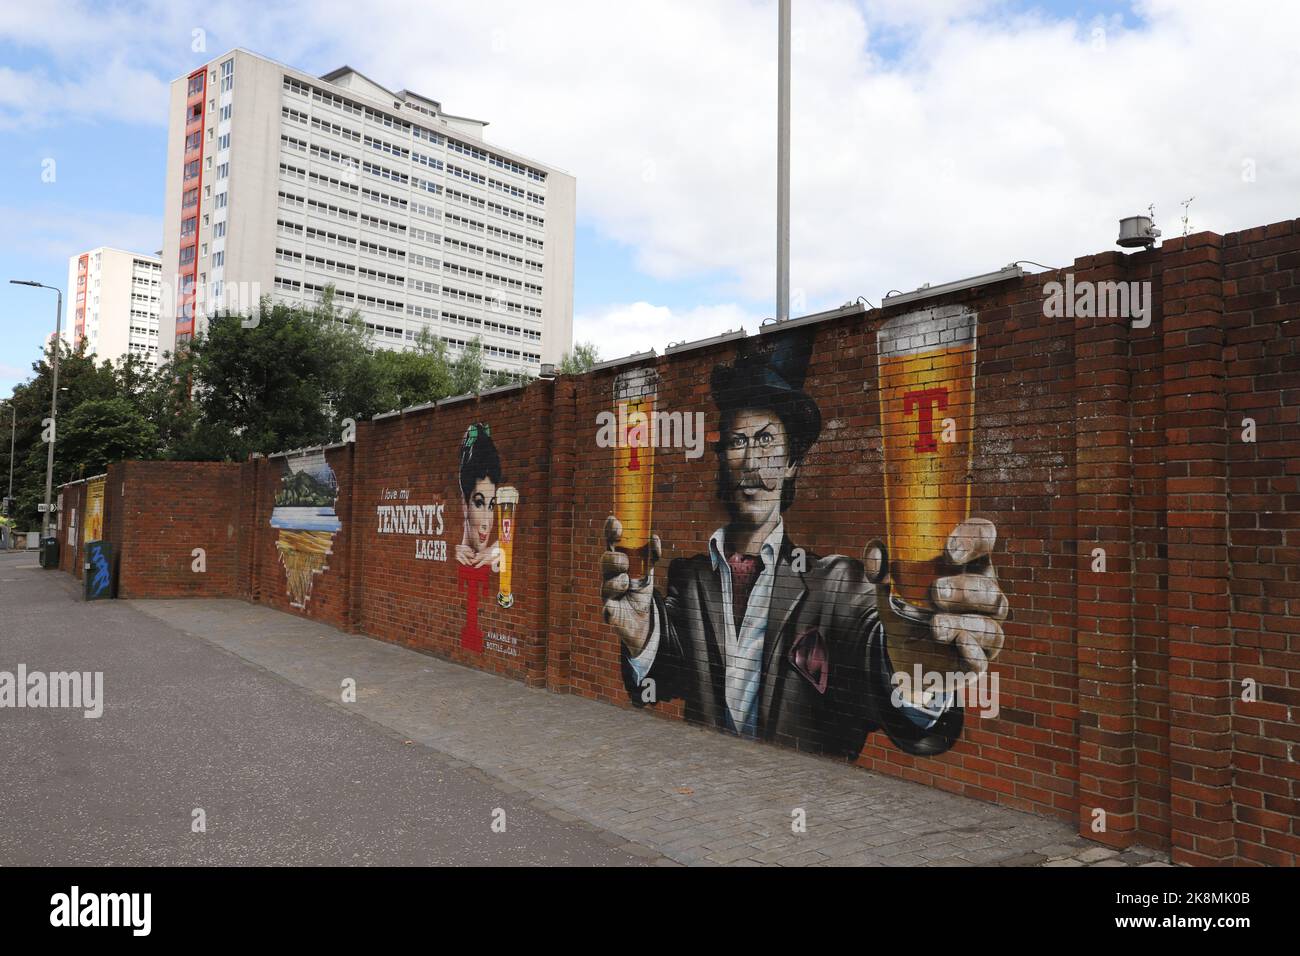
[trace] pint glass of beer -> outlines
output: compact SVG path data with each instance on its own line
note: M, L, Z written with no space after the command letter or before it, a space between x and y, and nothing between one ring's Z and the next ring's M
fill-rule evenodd
M942 565L947 535L968 516L971 491L970 469L974 418L974 386L977 314L964 306L950 305L916 311L891 318L878 330L878 385L885 470L885 498L891 605L898 615L916 622L926 622L935 611L930 587L936 578L951 572Z
M622 525L622 537L618 548L628 555L630 585L634 588L643 587L649 580L652 568L649 556L652 531L652 507L655 451L652 440L652 424L658 384L658 374L652 369L641 368L627 371L617 376L614 383L614 413L617 421L618 439L615 443L614 512Z
M517 529L517 512L519 497L518 490L514 486L504 485L497 490L496 501L498 536L498 544L501 554L501 565L499 580L498 604L503 608L511 608L514 602L512 590L512 569L513 547Z

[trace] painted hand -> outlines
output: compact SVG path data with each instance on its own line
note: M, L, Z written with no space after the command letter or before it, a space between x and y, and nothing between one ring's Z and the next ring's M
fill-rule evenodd
M628 556L616 549L622 537L622 525L616 517L609 515L604 528L606 547L601 558L603 617L613 627L629 654L634 657L643 650L650 634L649 621L653 590L652 574L648 573L643 584L635 589L631 585ZM662 552L661 543L657 536L652 536L647 559L650 566L660 558Z
M1009 609L1008 600L1000 588L990 555L997 539L996 527L987 519L971 518L959 524L946 541L945 556L960 573L937 579L933 585L932 600L939 610L931 624L932 634L939 642L954 645L974 671L983 672L1004 646L1004 634L1000 622L1006 619Z
M491 547L480 552L474 550L467 545L456 545L455 552L455 558L461 564L475 568L490 564L493 573L500 573L501 555L499 545L495 544Z
M930 637L940 644L954 647L971 672L982 673L1003 648L1004 634L1000 623L1007 617L1009 604L999 585L989 557L997 538L996 526L985 518L970 518L959 524L947 538L944 557L957 573L936 579L931 588L931 599L936 611L930 622ZM883 619L888 601L888 562L883 542L876 541L868 545L864 557L868 578L877 585Z

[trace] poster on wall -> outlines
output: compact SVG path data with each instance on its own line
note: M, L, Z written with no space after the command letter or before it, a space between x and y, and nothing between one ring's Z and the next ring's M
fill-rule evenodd
M513 587L513 566L521 496L515 487L504 482L501 458L488 424L480 422L468 426L461 446L458 481L462 510L461 543L453 550L457 566L457 589L466 599L466 619L459 636L461 648L481 654L485 647L485 633L479 623L480 603L492 600L502 609L515 608L516 602ZM491 633L486 636L490 649L512 655L516 643L513 637ZM491 580L493 574L497 580L493 589Z
M921 757L948 751L962 733L964 707L996 707L997 676L988 666L1001 649L1008 607L991 564L997 531L989 520L970 514L977 314L959 305L921 310L892 317L878 331L875 395L881 422L880 462L883 473L884 527L841 526L846 554L816 555L799 544L799 530L784 519L799 493L800 474L823 433L822 409L805 387L815 334L809 327L749 339L732 360L711 370L709 413L665 408L654 373L633 369L615 379L610 418L626 425L613 446L613 512L605 522L605 551L601 562L603 618L619 642L625 690L639 707L681 699L687 719L749 738L768 740L855 759L871 733L881 729L899 749ZM715 531L694 542L670 542L689 556L675 558L659 581L655 565L664 547L653 526L665 509L653 507L655 460L673 446L673 424L711 415L704 428L717 431L717 496L726 515ZM835 499L818 489L818 500L833 508Z
M333 540L342 527L335 510L338 493L337 478L320 450L286 457L280 487L276 492L270 525L278 531L276 548L286 575L287 592L292 606L305 610L310 600L315 578L328 570L327 560L332 553Z
M83 536L82 541L84 545L92 541L100 541L103 537L103 523L106 479L98 478L87 483L84 516Z

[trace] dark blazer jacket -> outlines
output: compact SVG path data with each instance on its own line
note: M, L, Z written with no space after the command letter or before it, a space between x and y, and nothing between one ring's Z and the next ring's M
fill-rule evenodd
M933 755L948 750L960 734L964 715L958 705L949 709L930 730L922 730L890 704L891 676L882 626L877 615L875 590L859 561L837 555L821 558L806 554L806 571L795 571L790 558L794 548L787 535L782 541L769 611L758 700L758 737L800 749L856 759L870 731L882 728L899 748L914 755ZM671 561L666 596L654 593L653 610L660 632L657 655L646 677L654 680L656 701L684 698L686 719L721 729L728 727L725 698L725 623L720 575L714 571L708 554ZM625 652L622 677L633 703L642 705L642 693Z

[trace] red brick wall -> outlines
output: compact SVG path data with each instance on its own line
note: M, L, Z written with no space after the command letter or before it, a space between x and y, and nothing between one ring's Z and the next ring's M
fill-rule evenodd
M81 563L82 560L86 488L85 482L80 481L63 487L58 491L62 496L61 508L58 514L57 536L59 541L59 569L66 571L80 580L83 574ZM69 533L70 528L75 528L75 534L70 541Z
M361 426L358 436L354 526L356 533L356 614L359 629L371 635L536 684L544 682L547 602L548 484L550 464L551 384L541 383L527 388L388 417ZM486 568L468 580L455 552L463 537L465 511L459 486L461 452L467 429L475 423L486 423L500 463L501 483L518 489L517 532L512 556L513 606L504 609L498 600L500 575ZM379 508L432 507L441 509L442 532L417 534L396 531L381 521ZM468 635L468 590L478 588L477 617L480 646Z
M300 607L290 589L286 567L277 544L286 533L271 525L276 495L281 489L288 469L287 456L252 459L247 474L250 487L245 492L251 502L251 513L245 520L251 550L243 566L249 570L244 589L253 601L268 604L281 610L321 620L344 629L351 629L351 513L353 489L353 445L349 444L325 450L325 457L337 480L338 494L334 509L342 526L330 542L330 553L325 557L323 570L312 576L310 590Z
M1034 277L991 295L975 293L948 299L979 309L972 515L992 519L999 533L994 565L1011 606L1004 650L998 659L1001 711L995 720L969 716L960 742L943 756L918 758L902 753L881 732L870 736L858 764L951 791L1040 812L1074 816L1078 806L1079 702L1075 615L1076 509L1074 421L1081 411L1071 374L1075 364L1074 319L1043 317L1042 278ZM880 413L876 393L876 332L883 320L907 308L819 325L805 389L822 409L823 433L800 471L796 501L783 517L791 539L814 554L859 557L870 540L885 535ZM615 369L586 377L577 387L575 457L585 483L575 490L573 553L574 620L569 669L569 689L624 706L630 705L619 671L619 643L601 619L599 563L604 519L612 508L613 454L594 449L595 414L610 406ZM715 492L718 416L707 387L712 366L732 360L732 346L690 352L673 361L659 360L659 400L665 408L704 412L709 450L695 462L676 451L657 455L653 523L665 546L659 581L673 558L705 553L708 537L727 519ZM675 716L683 709L681 702L654 709Z
M1294 711L1300 698L1300 285L1300 228L1286 222L1221 237L1205 233L1168 240L1156 251L1081 257L1069 267L931 301L817 323L804 389L821 410L822 432L799 472L797 498L783 518L790 539L813 555L855 558L886 529L876 330L909 308L959 303L979 314L969 512L992 521L999 532L992 563L1009 604L1004 648L993 664L1001 685L996 717L967 711L964 730L947 753L916 758L875 732L855 760L859 765L966 795L1075 820L1081 834L1108 844L1168 846L1180 862L1295 864L1300 841ZM286 472L284 456L232 464L124 463L110 469L105 532L121 550L121 596L239 596L527 682L629 708L618 637L603 619L600 570L606 517L614 508L615 449L597 447L597 414L614 408L613 387L622 366L365 421L353 443L324 451L337 483L338 530L304 607L294 607L271 516ZM725 342L656 359L658 409L704 413L706 450L699 459L663 447L654 454L653 528L664 544L655 584L662 591L672 559L706 553L708 537L728 519L716 487L719 415L709 388L712 369L735 362L740 347ZM511 608L499 605L500 570L478 571L480 648L465 647L469 582L455 554L465 527L458 473L466 429L487 423L505 484L519 490ZM1149 326L1120 315L1048 315L1044 286L1071 281L1148 283L1154 305ZM404 534L379 512L394 507L441 509L442 525ZM685 709L681 701L643 708L656 718L680 719ZM208 573L192 574L190 551L207 548ZM81 485L65 488L65 507L83 511ZM1243 441L1244 418L1254 419L1254 441Z
M1300 850L1300 737L1295 716L1300 710L1300 281L1300 223L1285 222L1224 237L1222 248L1226 458L1228 592L1227 623L1232 655L1221 664L1231 703L1230 725L1222 729L1222 740L1231 755L1229 796L1233 826L1216 830L1225 842L1234 836L1237 857L1257 863L1295 865ZM1244 681L1256 682L1256 700L1243 700ZM1255 441L1244 440L1246 418L1255 423ZM1235 848L1221 846L1215 858L1223 858Z
M245 465L225 463L170 462L126 462L109 466L109 488L116 487L118 492L106 496L106 511L110 525L121 538L118 560L118 596L122 598L227 597L245 596L238 583L245 504L238 493ZM195 571L195 549L203 549L205 571Z

